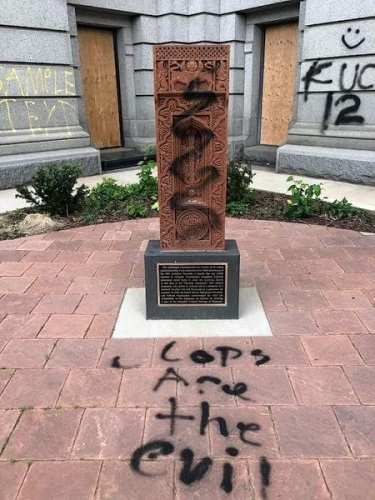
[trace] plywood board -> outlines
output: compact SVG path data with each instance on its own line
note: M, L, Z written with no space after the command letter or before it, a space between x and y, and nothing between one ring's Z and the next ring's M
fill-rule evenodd
M81 69L84 93L86 118L92 145L99 148L104 148L121 146L119 111L115 59L113 32L89 27L79 27L78 36L80 51Z
M286 142L288 130L288 126L292 116L293 99L295 83L296 65L296 58L298 27L296 23L266 27L265 36L264 61L263 86L262 103L261 134L260 143L267 145L280 145Z

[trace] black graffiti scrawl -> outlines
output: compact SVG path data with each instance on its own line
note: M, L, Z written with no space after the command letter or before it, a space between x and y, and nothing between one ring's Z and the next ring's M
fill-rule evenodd
M304 102L307 102L311 92L310 88L312 83L323 87L333 83L337 83L338 91L331 91L327 92L322 116L321 127L321 132L324 134L331 122L333 126L352 125L356 126L365 124L365 118L361 111L361 97L355 89L362 91L374 89L375 85L374 80L375 63L362 64L359 62L353 66L348 65L349 60L343 59L339 66L337 73L332 75L332 69L335 61L325 60L317 60L313 61L301 79L303 83L303 88ZM350 52L366 43L366 38L361 35L360 29L356 29L349 27L341 37L341 42ZM329 77L327 71L331 68L330 76ZM352 56L352 52L348 55ZM340 91L340 95L336 94Z
M186 422L194 422L201 436L207 436L209 424L215 426L220 436L223 440L224 450L227 460L221 460L221 478L217 488L229 496L233 491L236 479L235 457L240 457L240 449L230 444L230 436L235 434L244 445L261 448L261 427L257 422L247 421L237 421L234 428L230 428L226 418L219 414L220 408L211 406L205 398L200 402L198 415L189 413L189 408L179 409L178 399L172 395L168 400L168 404L155 414L155 419L165 423L165 438L151 440L136 449L132 455L130 463L131 468L134 473L141 476L158 476L164 473L149 472L147 463L168 456L176 461L178 481L187 486L191 486L207 478L215 461L215 457L209 456L204 457L198 456L194 449L188 446L177 452L175 443L185 431ZM193 350L188 357L196 365L205 367L205 374L198 377L192 382L188 372L184 373L179 369L171 365L181 360L175 353L176 341L171 341L162 348L160 355L161 360L167 363L164 373L154 382L153 391L157 392L165 384L175 383L180 384L184 387L194 387L198 394L205 394L206 385L216 385L224 394L248 401L252 401L249 395L250 388L243 381L232 382L230 368L231 362L242 356L248 356L249 365L261 366L270 361L270 357L260 349L254 349L249 352L227 345L220 345L213 348L212 352L202 349ZM262 486L261 495L263 500L267 500L267 489L271 482L271 465L266 457L262 456L259 460L259 468L260 480ZM207 374L206 370L215 360L220 366L228 368L228 380ZM119 358L111 366L118 369ZM213 498L217 495L213 487Z

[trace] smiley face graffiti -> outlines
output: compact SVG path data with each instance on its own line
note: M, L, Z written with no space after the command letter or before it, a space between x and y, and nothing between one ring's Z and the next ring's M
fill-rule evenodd
M342 41L347 48L352 50L358 47L365 41L364 37L358 41L357 41L359 37L360 33L360 29L356 29L354 33L352 34L353 29L350 26L347 30L347 33L342 35ZM352 41L348 43L347 37ZM347 34L351 34L351 35L347 35Z

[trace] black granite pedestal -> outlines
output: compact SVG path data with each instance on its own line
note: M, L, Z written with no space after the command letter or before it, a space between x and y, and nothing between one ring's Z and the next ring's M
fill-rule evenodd
M146 319L239 319L239 280L240 254L235 240L225 240L225 251L160 251L160 240L150 240L145 253Z

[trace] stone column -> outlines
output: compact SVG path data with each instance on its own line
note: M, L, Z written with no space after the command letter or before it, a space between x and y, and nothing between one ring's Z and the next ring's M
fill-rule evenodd
M298 83L293 121L290 128L286 145L278 149L277 171L295 172L342 180L375 184L375 61L373 55L375 43L375 3L371 0L353 0L344 4L341 0L307 0L301 4L299 61L300 69L297 75Z

